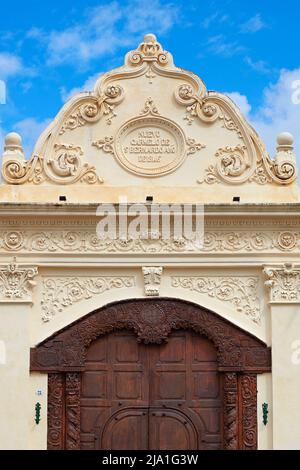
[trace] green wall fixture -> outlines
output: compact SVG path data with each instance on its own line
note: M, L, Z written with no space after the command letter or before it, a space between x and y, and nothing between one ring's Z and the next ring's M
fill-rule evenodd
M268 415L269 411L268 409L268 405L267 403L263 403L262 405L263 419L263 423L265 426L268 422Z
M35 420L36 424L40 424L39 423L41 419L40 414L41 409L41 405L38 401L35 406Z

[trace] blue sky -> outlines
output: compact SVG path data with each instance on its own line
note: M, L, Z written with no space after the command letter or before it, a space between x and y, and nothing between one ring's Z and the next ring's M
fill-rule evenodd
M294 133L297 153L300 157L300 36L299 29L300 3L295 0L266 0L262 1L220 0L177 1L153 0L149 2L132 0L111 2L91 0L79 1L73 0L43 1L28 1L1 2L0 29L0 79L5 81L7 92L6 104L0 104L0 145L2 149L4 133L13 130L21 132L28 157L36 138L55 115L68 97L76 91L91 89L98 74L122 64L124 53L138 45L147 31L155 33L165 49L173 53L177 65L195 72L205 81L208 88L228 93L238 104L265 141L271 154L274 153L277 133L288 130Z

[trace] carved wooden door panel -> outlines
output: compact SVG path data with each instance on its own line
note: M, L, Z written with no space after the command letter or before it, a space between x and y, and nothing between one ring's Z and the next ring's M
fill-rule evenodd
M81 449L103 448L114 449L134 449L145 448L143 438L147 434L148 424L145 419L144 409L148 410L149 400L149 382L147 350L137 342L135 334L128 332L119 332L103 336L90 345L87 353L85 370L82 376L81 405Z
M151 436L154 440L151 449L157 449L159 444L161 449L220 449L222 444L221 427L221 414L222 410L220 374L218 373L216 351L212 343L206 338L189 331L180 331L170 335L167 343L149 346L150 356L150 407L172 411L169 418L164 418L164 413L159 411L155 416L161 416L160 420L156 417L152 430ZM176 409L181 413L174 414ZM158 433L156 438L154 432ZM175 437L178 431L178 438Z
M128 332L120 332L101 337L92 344L87 353L85 369L82 375L81 406L81 449L88 449L179 449L216 449L221 447L221 420L220 379L217 371L216 352L209 340L187 331L180 331L170 335L168 343L161 345L147 345L137 343L135 335Z
M257 374L271 372L271 350L265 343L211 311L187 301L176 299L150 298L146 299L131 299L110 304L87 315L48 338L31 350L30 366L32 371L48 373L48 449L58 450L62 449L139 448L165 449L180 448L219 449L257 449Z

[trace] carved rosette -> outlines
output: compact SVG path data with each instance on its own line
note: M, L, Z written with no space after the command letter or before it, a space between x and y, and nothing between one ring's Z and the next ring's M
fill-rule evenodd
M230 230L226 230L222 227L218 230L207 228L200 242L182 237L172 237L165 239L159 231L150 231L146 238L143 234L136 238L113 239L109 238L98 238L95 232L95 224L85 224L84 229L80 221L71 227L66 226L65 230L61 230L62 220L52 221L42 219L40 227L35 227L35 221L28 221L21 231L14 220L8 224L3 223L1 227L2 237L0 237L0 253L68 253L73 251L79 253L122 253L130 251L134 253L162 253L166 254L175 253L265 253L284 253L289 252L300 253L300 239L299 230L270 230L268 225L247 222L247 230L241 230L238 222L235 226L235 221L226 221L226 228L233 226ZM285 219L280 224L280 226L291 223ZM272 220L272 224L276 227L276 220ZM15 224L18 228L14 229Z
M257 378L255 374L247 374L245 375L241 375L240 380L241 411L242 418L241 429L242 427L241 438L241 443L240 448L247 450L255 450L257 447Z
M270 292L270 302L295 303L300 303L300 269L293 266L293 264L287 263L281 266L269 266L264 269L264 273L267 279L265 285L269 288ZM292 239L285 237L283 239L286 244L287 242L290 247Z
M32 301L32 290L36 283L34 280L38 273L37 267L33 267L21 266L16 264L15 258L12 263L8 265L0 266L0 302L11 301L18 302L28 302Z
M66 425L65 448L68 450L80 450L80 403L81 381L81 374L77 372L71 372L66 374L66 384L65 388L66 392L65 396L66 404L66 409L65 413Z
M161 282L161 279L163 271L163 267L142 267L142 270L144 279L144 283L145 295L148 296L158 296Z
M48 446L48 450L60 450L64 449L64 401L65 397L64 390L65 392L64 386L65 378L62 373L50 373L48 376L48 434L47 438Z
M224 427L224 450L238 450L238 387L237 374L234 372L224 373L223 390L223 405Z

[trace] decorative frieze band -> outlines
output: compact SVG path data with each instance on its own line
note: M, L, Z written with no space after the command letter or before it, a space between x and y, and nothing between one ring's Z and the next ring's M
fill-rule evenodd
M269 266L265 267L264 272L267 279L265 285L269 288L270 296L270 302L291 303L300 303L300 267L294 267L294 265L289 263L285 263L284 265L278 266Z
M259 230L239 230L233 226L231 230L206 230L203 239L203 243L198 240L189 240L185 238L175 238L163 239L158 232L149 232L149 237L142 236L136 239L99 239L96 234L96 224L88 230L81 230L75 227L66 230L48 228L41 230L24 227L23 231L1 229L2 235L0 241L0 252L5 253L13 252L24 253L66 253L70 252L85 253L124 253L128 252L141 253L236 253L293 253L300 254L300 230L271 231L258 229Z
M95 295L101 294L106 291L115 289L135 287L135 276L99 276L97 277L62 277L56 278L52 277L44 278L43 282L42 299L41 303L42 309L42 321L47 322L53 318L57 313L61 312L66 308L82 300L91 298Z
M0 302L6 302L10 301L19 302L32 302L32 289L37 283L33 280L38 273L37 267L32 267L17 265L15 257L11 264L0 266Z
M261 311L258 293L259 277L229 277L193 276L183 277L173 276L171 279L171 283L172 287L186 289L198 292L225 302L230 302L238 312L241 312L248 316L253 322L259 324L261 320Z

